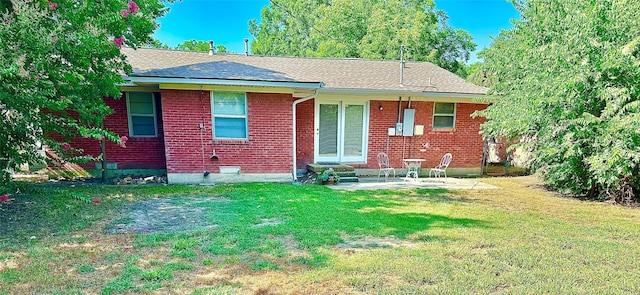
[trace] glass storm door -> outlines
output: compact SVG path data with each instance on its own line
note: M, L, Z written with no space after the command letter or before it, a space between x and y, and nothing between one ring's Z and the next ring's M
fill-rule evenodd
M315 127L315 161L319 163L360 162L365 162L366 156L366 127L366 104L362 103L347 104L337 101L332 102L320 102L316 104Z

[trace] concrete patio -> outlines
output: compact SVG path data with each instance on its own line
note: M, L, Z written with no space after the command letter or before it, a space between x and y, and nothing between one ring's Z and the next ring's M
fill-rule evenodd
M499 189L498 187L481 182L482 178L454 178L450 177L446 178L420 178L416 179L412 178L400 177L394 179L390 178L385 182L384 178L380 178L379 182L377 177L359 177L359 182L346 183L346 182L328 186L333 189L340 190L367 190L390 189L434 188L439 188L452 190L457 189Z

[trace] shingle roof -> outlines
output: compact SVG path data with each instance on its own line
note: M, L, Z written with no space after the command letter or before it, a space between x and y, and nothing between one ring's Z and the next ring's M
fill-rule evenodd
M400 84L400 61L384 60L286 57L228 54L218 54L210 55L205 52L182 51L162 49L139 49L123 48L122 50L135 71L130 76L145 77L237 80L281 82L325 82L325 88L334 89L373 91L396 91L476 94L485 94L488 89L467 82L456 75L429 62L413 62L409 61L405 63L403 85Z

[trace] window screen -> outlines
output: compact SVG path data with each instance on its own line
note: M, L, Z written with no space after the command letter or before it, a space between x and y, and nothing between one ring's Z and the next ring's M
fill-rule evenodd
M444 103L436 102L434 108L433 124L433 128L454 128L455 122L455 103Z
M212 97L211 101L212 107L212 112L213 130L214 138L229 139L248 139L247 120L247 105L246 94L238 92L212 92Z
M131 137L153 137L157 136L157 126L155 102L153 93L145 92L127 92L127 101L129 125L129 132Z

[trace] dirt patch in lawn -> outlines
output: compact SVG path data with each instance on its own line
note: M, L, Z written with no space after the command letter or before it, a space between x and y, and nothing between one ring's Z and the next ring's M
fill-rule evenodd
M278 218L263 218L260 223L252 225L252 228L257 228L271 226L276 226L281 224L285 222L282 219Z
M411 248L415 247L420 244L412 241L399 239L394 237L365 237L360 239L354 240L347 240L343 243L337 244L336 247L340 249L365 249L384 248L407 247Z
M225 202L229 202L229 199L218 197L200 197L196 198L157 198L140 201L130 204L125 208L121 218L112 222L108 230L109 234L124 233L168 233L216 228L217 226L206 217L206 213L211 204Z

